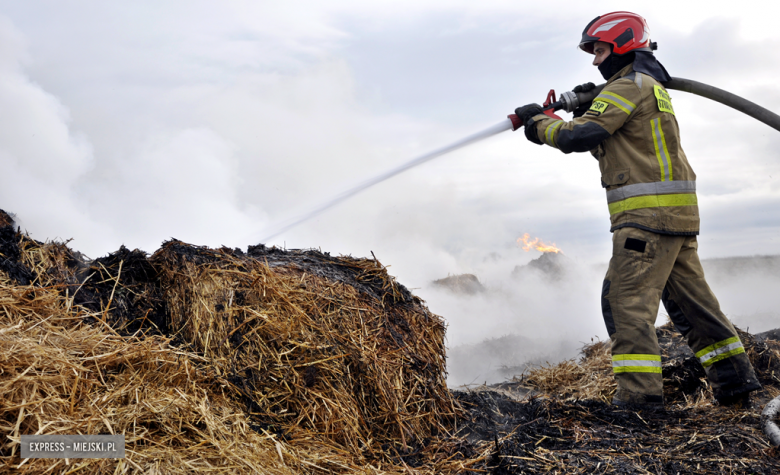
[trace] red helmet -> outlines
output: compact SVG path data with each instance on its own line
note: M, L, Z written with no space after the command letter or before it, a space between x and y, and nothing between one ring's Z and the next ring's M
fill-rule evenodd
M650 40L650 32L646 20L639 15L622 11L609 13L596 18L587 25L583 32L579 48L593 55L594 42L599 41L609 43L613 45L612 54L622 55L631 51L640 50L650 51L653 49Z

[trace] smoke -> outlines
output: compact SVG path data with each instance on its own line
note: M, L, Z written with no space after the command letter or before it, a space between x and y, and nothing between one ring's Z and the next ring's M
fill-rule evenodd
M527 368L577 357L582 346L597 340L608 340L600 311L600 286L608 264L583 263L575 259L553 254L521 256L517 253L492 254L486 256L484 263L473 268L487 290L474 295L449 291L429 284L418 292L425 297L432 310L446 316L450 325L448 333L448 381L450 385L497 383L522 374ZM708 259L702 262L708 282L719 301L722 310L733 323L742 329L757 333L780 327L780 297L775 290L780 287L780 256L757 256ZM656 325L669 322L664 306L660 305ZM531 265L523 264L530 256L535 258Z
M122 245L153 251L170 236L198 244L242 246L255 243L261 230L273 219L285 218L295 207L327 194L378 169L387 167L383 160L398 156L395 136L431 128L423 123L383 116L374 117L355 102L350 70L344 61L324 56L323 51L342 34L329 28L300 29L296 39L266 55L263 49L275 40L266 36L289 34L261 23L251 27L260 30L238 39L219 29L228 26L224 22L198 35L185 27L163 32L170 40L178 34L190 34L196 44L183 45L178 57L172 58L174 41L162 41L161 49L145 43L123 43L126 25L116 25L116 32L103 31L107 41L121 45L121 57L135 61L135 70L116 60L117 53L76 34L73 49L93 56L70 55L71 65L50 64L50 70L33 67L44 84L59 92L59 98L28 78L20 59L28 53L20 34L7 20L2 26L5 34L17 40L13 50L6 45L2 91L5 142L2 151L2 206L16 213L36 239L74 238L72 245L95 258ZM89 71L88 81L67 83L76 71ZM319 244L307 237L307 247ZM194 58L196 46L204 46ZM180 67L165 63L169 58Z
M87 233L106 233L106 229L85 212L79 202L74 183L89 170L93 162L92 150L88 140L81 134L73 132L69 127L71 120L67 108L55 97L44 90L24 73L24 65L28 60L23 36L7 19L0 17L0 108L0 161L2 168L0 175L0 204L17 215L18 224L35 223L36 230L43 236L66 238L75 222Z
M518 246L495 253L485 253L481 262L474 262L472 269L487 290L475 295L456 293L429 284L419 291L433 311L445 316L449 324L448 333L449 358L448 367L450 385L503 381L521 373L527 364L555 363L563 359L576 357L583 344L607 337L600 311L600 287L604 272L598 267L561 254L546 254L542 256L536 251L525 253ZM554 265L538 267L528 264L532 257L537 262L546 260Z
M759 333L780 327L780 295L777 290L780 286L780 256L736 257L703 260L703 266L710 286L718 298L722 309L735 325L752 333Z
M174 237L213 241L211 237L229 223L232 230L238 231L250 229L253 220L261 221L264 216L261 209L241 206L237 194L240 172L234 156L234 146L209 128L202 127L173 131L148 141L137 152L124 161L114 163L111 170L103 170L107 180L89 184L90 211L118 228L126 228L126 223L135 223L134 227L123 230L122 239L153 251L165 238ZM225 241L218 244L234 244L229 236L224 236Z

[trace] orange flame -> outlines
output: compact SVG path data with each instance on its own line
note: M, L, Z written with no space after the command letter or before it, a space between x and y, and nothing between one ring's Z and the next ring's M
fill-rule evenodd
M549 252L558 253L563 251L556 247L555 243L548 244L543 242L537 237L530 241L530 236L528 233L524 233L523 236L517 239L517 244L522 247L524 251L528 251L532 249L545 253L545 252Z

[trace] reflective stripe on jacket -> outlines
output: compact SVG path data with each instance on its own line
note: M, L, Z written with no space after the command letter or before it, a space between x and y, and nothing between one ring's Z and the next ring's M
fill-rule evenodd
M696 235L699 230L699 217L695 187L695 175L680 145L679 129L669 95L660 83L647 74L635 72L630 64L610 79L604 89L594 100L591 108L581 117L568 121L557 120L544 115L535 116L531 125L542 142L559 149L565 153L590 151L598 159L601 172L602 186L606 188L612 231L624 227L636 227L666 234Z

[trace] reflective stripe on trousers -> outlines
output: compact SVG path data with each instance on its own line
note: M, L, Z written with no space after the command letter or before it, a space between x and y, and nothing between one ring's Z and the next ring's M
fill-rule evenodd
M613 373L662 373L661 364L661 356L650 354L615 354L612 359Z
M718 342L703 349L697 352L696 356L705 368L717 362L738 354L745 353L745 349L737 336Z

